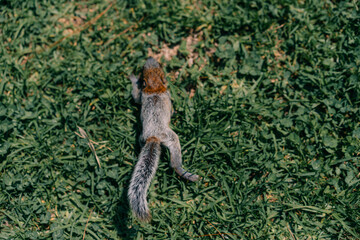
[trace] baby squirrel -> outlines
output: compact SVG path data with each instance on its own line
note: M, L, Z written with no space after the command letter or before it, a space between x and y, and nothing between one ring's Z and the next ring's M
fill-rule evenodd
M169 92L167 89L167 83L164 72L157 61L150 57L147 60L143 68L142 79L132 74L129 78L132 82L132 95L136 103L141 103L141 119L143 128L140 138L141 142L145 142L145 145L142 147L140 155L131 178L128 195L130 206L135 216L140 220L145 222L149 222L151 217L146 198L148 189L151 181L155 174L157 168L160 155L160 143L169 149L171 157L171 165L180 176L193 182L198 180L199 176L186 171L182 167L182 159L181 148L178 136L169 126L170 120L172 113L172 105Z

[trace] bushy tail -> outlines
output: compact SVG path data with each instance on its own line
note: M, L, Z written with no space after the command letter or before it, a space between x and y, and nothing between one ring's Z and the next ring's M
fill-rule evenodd
M148 189L151 181L155 174L157 168L160 155L160 142L158 138L154 137L151 137L146 140L146 144L142 149L137 163L131 179L128 195L130 206L134 214L139 220L148 222L151 218L146 198Z

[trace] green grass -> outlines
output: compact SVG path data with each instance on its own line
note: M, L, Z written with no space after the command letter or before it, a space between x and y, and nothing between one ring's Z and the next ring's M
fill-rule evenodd
M358 0L344 1L313 0L309 1L193 1L118 1L108 8L110 1L4 1L0 8L0 239L83 239L150 239L360 239L360 71L359 4ZM150 224L141 224L131 215L126 197L128 184L140 150L138 139L140 133L139 108L131 98L131 82L126 77L133 72L138 74L149 53L159 56L167 74L175 111L171 125L182 143L184 168L202 176L201 182L191 183L180 179L169 165L169 151L163 149L159 167L151 186L148 197L153 219ZM79 126L83 128L92 140L99 143L95 148L101 162L100 169L85 139L76 135Z

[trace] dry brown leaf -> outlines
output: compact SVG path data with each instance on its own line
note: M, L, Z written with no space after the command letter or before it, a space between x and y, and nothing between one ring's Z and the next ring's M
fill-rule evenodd
M94 155L97 161L100 168L101 168L100 160L96 153L95 148L93 144L93 140L92 142L88 137L87 133L80 127L78 125L78 128L80 133L79 135L76 131L75 134L82 138L87 140L89 142L87 143L90 149Z
M222 86L220 90L220 93L222 96L227 88L227 85L223 85L225 86Z
M239 86L238 81L237 83L236 79L233 79L232 84L231 82L231 86L233 89L237 89L240 88L243 84L243 82L241 82Z
M191 89L190 92L189 97L190 99L194 97L196 92L196 90L195 89Z

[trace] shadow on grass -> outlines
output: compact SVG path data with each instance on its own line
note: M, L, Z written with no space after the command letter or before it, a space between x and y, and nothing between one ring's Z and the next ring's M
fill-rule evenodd
M127 197L127 189L125 189L122 194L115 209L115 214L113 218L114 224L117 231L118 236L123 238L126 239L132 239L136 238L137 230L133 228L130 228L131 220L128 213L130 209L129 208Z
M130 209L128 201L127 196L128 187L130 183L130 177L126 183L123 191L115 209L115 214L113 218L113 221L119 237L126 239L133 239L136 237L137 233L136 225L132 225L129 216ZM136 134L136 141L134 144L136 154L139 155L141 150L140 137L142 129L140 116L141 110L141 105L137 104L131 99L132 104L138 106L138 110L134 112L136 118L136 122L132 126ZM135 163L134 166L135 168Z

